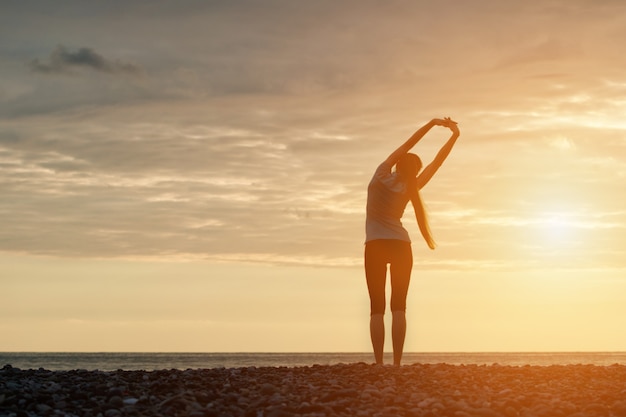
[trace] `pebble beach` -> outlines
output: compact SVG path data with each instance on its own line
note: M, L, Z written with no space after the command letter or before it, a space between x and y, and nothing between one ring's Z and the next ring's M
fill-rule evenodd
M72 371L23 370L7 365L0 369L0 416L77 416L110 417L133 416L249 417L326 416L420 416L491 417L540 416L559 417L626 416L626 365L602 366L584 365L525 366L418 364L391 367L357 363L298 367L265 367L140 371Z

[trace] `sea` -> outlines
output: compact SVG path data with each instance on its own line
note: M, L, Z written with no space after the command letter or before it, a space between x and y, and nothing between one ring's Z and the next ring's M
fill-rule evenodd
M6 365L21 369L44 369L53 371L72 370L96 370L105 371L128 370L144 370L148 371L170 369L186 370L191 369L262 367L299 367L319 365L329 365L373 362L373 353L134 353L106 352L102 353L48 352L0 352L0 368ZM452 353L405 353L403 357L403 365L418 364L480 365L527 366L574 365L578 364L604 366L617 364L626 365L626 352L481 352L456 352ZM391 353L386 353L385 363L392 363Z

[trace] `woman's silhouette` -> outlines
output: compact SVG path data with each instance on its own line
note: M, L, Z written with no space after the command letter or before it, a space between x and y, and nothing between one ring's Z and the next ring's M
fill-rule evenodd
M391 286L392 336L394 364L400 366L406 330L406 300L413 261L409 235L402 225L401 218L408 202L412 203L420 231L428 246L434 250L435 244L429 230L426 213L418 191L427 184L449 154L460 134L457 124L449 118L432 120L418 130L402 145L391 154L376 170L368 186L366 226L366 238L364 259L366 276L371 305L370 331L376 364L382 364L385 333L384 325L385 299L385 286L388 263L390 267ZM420 157L408 152L433 126L441 126L449 128L453 133L430 164L419 174L422 165ZM395 164L395 173L391 170Z

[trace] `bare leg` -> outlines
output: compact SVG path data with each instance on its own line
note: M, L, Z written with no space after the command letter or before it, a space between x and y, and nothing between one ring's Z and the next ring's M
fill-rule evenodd
M394 365L400 366L403 353L403 348L405 339L406 331L406 316L405 311L392 311L392 339L393 347Z
M385 335L384 320L384 314L372 314L370 317L370 333L376 364L383 364L383 352Z

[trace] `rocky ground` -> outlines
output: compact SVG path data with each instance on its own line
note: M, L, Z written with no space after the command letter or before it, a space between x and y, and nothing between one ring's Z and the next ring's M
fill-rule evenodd
M513 367L494 365L489 366L415 365L396 367L383 367L360 364L287 368L277 367L255 368L103 372L79 370L68 371L22 370L6 366L0 370L0 416L95 416L110 417L133 416L161 416L224 417L228 416L273 417L298 416L453 416L457 417L534 416L626 416L626 366L616 365L607 367L587 365Z

